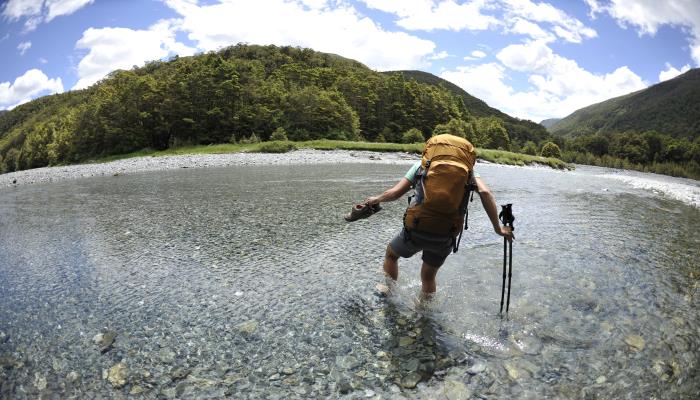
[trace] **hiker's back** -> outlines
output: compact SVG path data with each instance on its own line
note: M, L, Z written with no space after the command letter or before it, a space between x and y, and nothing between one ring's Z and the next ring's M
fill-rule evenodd
M474 147L469 141L463 138L447 134L433 136L426 143L421 162L421 166L416 184L416 197L406 211L404 218L404 225L407 230L431 233L442 236L455 236L460 232L463 223L471 176L476 158Z

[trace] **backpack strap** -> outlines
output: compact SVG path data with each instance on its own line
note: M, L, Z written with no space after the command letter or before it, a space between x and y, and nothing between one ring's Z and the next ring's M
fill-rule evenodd
M465 186L465 193L462 204L460 208L461 211L464 216L465 225L464 226L464 230L460 230L459 237L453 240L453 253L456 253L458 250L462 235L465 230L468 230L468 203L473 201L473 192L477 191L477 187L472 169L471 171L470 169L467 183Z

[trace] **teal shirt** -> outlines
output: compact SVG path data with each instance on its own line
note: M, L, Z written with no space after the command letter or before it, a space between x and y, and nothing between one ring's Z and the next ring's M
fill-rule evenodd
M405 178L410 182L412 186L414 186L416 182L416 176L417 172L421 165L421 162L419 161L412 166L405 175ZM480 178L480 174L476 171L474 169L473 173L475 178Z

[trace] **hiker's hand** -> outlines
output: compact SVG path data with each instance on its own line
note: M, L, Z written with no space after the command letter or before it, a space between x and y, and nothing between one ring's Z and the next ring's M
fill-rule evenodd
M379 204L380 202L379 196L373 196L366 198L363 202L363 204L372 205Z
M496 229L496 233L510 241L513 241L515 238L511 227L505 226L500 226L498 227L500 228Z

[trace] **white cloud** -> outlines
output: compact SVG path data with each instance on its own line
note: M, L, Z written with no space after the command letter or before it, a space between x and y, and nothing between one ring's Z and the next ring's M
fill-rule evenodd
M30 69L21 76L16 78L13 83L7 82L0 83L0 108L7 109L11 109L30 100L40 94L50 94L63 92L63 86L60 78L50 79L40 70L36 69Z
M45 6L48 10L46 17L46 22L49 22L56 17L64 15L69 15L73 13L81 8L94 2L94 0L46 0Z
M428 57L429 60L439 60L444 59L450 57L450 55L445 51L441 51L441 52L434 54Z
M46 58L40 57L39 60L40 63L43 64L47 64L48 62L48 60L44 59Z
M24 55L29 48L31 48L32 44L31 42L21 42L17 47L17 48L20 52L20 55Z
M470 61L479 60L483 58L487 55L486 53L480 50L475 50L471 52L469 56L465 56L463 59L466 61Z
M45 0L9 0L5 5L2 11L2 15L6 18L12 21L15 21L23 17L27 17L37 15L41 13L43 2Z
M507 33L517 34L529 36L531 38L537 40L541 40L552 41L556 39L551 33L547 32L538 25L532 22L519 17L516 17L510 21L512 25L507 29Z
M146 61L162 59L172 54L177 54L185 56L194 54L195 50L176 41L175 36L178 20L164 20L157 23L146 30L134 30L126 28L90 28L84 32L82 37L76 44L76 48L88 50L87 54L81 59L78 65L78 75L79 79L73 89L85 88L101 79L110 72L117 69L129 69L133 67L143 65Z
M548 3L535 3L530 0L502 0L508 10L506 19L517 24L517 19L524 19L530 21L548 23L554 25L554 33L560 38L573 43L579 43L588 38L593 38L597 36L597 32L593 29L586 26L580 21ZM534 32L537 30L530 26L521 26L521 29L526 29ZM548 37L537 32L541 37L532 37L536 39L544 39Z
M511 115L536 121L553 117L563 117L580 108L618 96L642 89L647 86L640 77L625 66L618 68L609 74L594 74L582 68L574 61L556 54L550 49L544 41L534 41L526 43L507 46L497 54L497 59L503 64L491 63L468 67L459 67L452 71L445 71L440 75L491 105ZM517 90L509 84L509 69L521 73L525 73L531 86L523 90Z
M608 3L602 5L602 1L586 0L591 9L592 14L605 12L617 20L622 27L631 26L636 27L639 35L655 35L660 27L666 25L678 26L689 28L690 32L688 39L690 46L690 54L696 64L700 66L700 0L666 0L662 1L652 0L612 0Z
M411 69L424 67L436 48L435 43L403 32L392 32L385 30L369 18L361 16L354 8L343 3L336 6L319 9L310 8L297 1L271 0L265 1L245 0L207 5L199 5L192 1L180 0L166 0L166 4L182 16L182 28L201 50L209 51L243 42L261 44L289 45L314 48L314 50L339 54L360 61L378 70Z
M437 29L443 29L456 31L463 30L485 30L501 24L494 16L484 15L481 11L488 6L489 0L473 0L460 4L453 0L443 0L439 1L427 0L405 0L401 1L391 0L363 0L368 7L394 14L399 17L397 25L410 30L422 30L429 31Z
M669 63L665 64L666 69L661 71L659 74L659 83L673 78L686 72L690 69L690 65L687 64L679 70L674 67Z
M42 22L49 22L56 17L64 15L70 15L81 8L94 2L94 0L9 0L2 9L2 15L7 19L11 21L16 21L26 17L25 26L25 31L32 31L38 27Z

